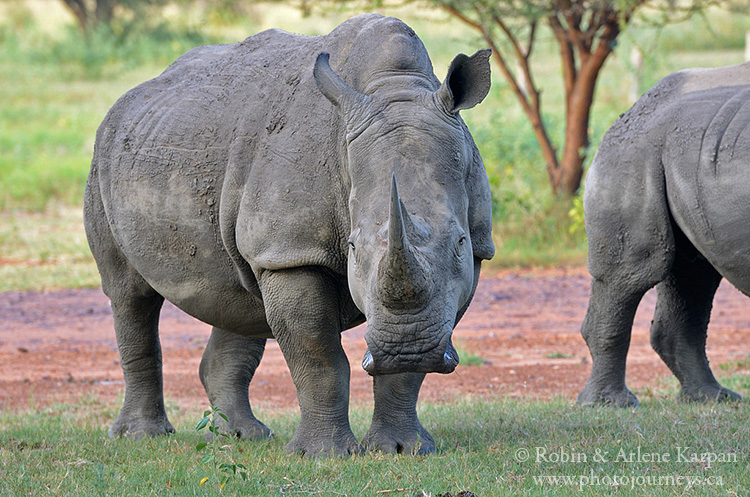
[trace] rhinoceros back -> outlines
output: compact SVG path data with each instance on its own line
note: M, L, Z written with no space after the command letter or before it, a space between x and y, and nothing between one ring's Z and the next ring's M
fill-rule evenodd
M747 220L750 215L750 194L747 186L750 160L750 63L720 68L686 70L669 75L643 96L606 134L587 180L587 190L611 192L624 189L620 185L631 177L643 177L642 184L661 183L671 218L692 243L724 277L746 293L750 292L750 252L747 242ZM642 192L637 195L618 196L618 209L634 209L636 204L643 205Z
M750 66L742 65L724 69L732 71L745 68L740 78L721 79L699 72L693 77L700 80L714 79L714 87L692 83L688 77L679 99L672 108L673 128L666 138L663 156L667 196L672 215L681 229L698 249L724 277L746 293L750 292L750 245L748 241L748 220L750 216L750 190L747 185L750 178L750 75Z

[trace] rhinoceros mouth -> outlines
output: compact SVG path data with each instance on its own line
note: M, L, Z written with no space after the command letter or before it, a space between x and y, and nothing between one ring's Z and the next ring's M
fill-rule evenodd
M453 372L459 363L459 356L451 341L452 330L444 335L436 346L430 350L418 353L400 354L391 354L385 353L370 344L363 357L362 367L368 374L373 375L393 374L409 372L424 373L436 373L447 374Z

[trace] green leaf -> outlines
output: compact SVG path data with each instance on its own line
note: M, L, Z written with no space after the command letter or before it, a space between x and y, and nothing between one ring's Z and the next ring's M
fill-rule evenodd
M202 429L206 427L210 420L208 417L204 417L203 419L199 421L196 427L196 431L200 431Z
M204 449L205 449L208 444L204 441L205 442L201 442L196 445L196 451L200 451Z
M218 413L219 416L223 419L228 422L229 421L227 416L226 415L222 413Z
M215 456L212 454L207 454L206 456L205 454L201 460L201 462L204 464L208 463L214 460Z

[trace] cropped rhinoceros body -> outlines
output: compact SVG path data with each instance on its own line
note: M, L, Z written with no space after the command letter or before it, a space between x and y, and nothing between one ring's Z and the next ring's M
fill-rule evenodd
M308 454L346 454L360 449L348 422L349 364L341 345L340 332L367 319L365 369L374 376L375 412L364 446L392 451L434 450L434 443L417 418L415 407L424 372L451 372L459 361L451 342L451 332L472 299L482 260L493 256L489 188L481 157L457 111L477 105L489 92L489 51L457 56L443 85L434 75L428 55L413 30L396 19L367 14L350 19L328 35L309 38L271 29L233 45L199 47L185 54L158 77L131 90L116 103L99 128L85 199L85 228L107 294L111 299L126 388L124 405L109 434L136 436L173 432L163 407L158 315L164 299L214 327L199 370L210 401L229 417L228 429L245 438L267 437L270 430L254 417L247 398L247 387L263 354L266 338L276 338L289 366L298 394L302 420L287 449Z
M713 298L722 276L746 294L750 294L750 92L750 63L721 68L685 70L668 76L647 93L606 133L587 179L584 204L589 245L589 269L593 277L590 303L582 330L593 357L593 374L578 399L581 403L637 404L636 397L625 387L625 363L635 310L643 294L656 284L658 297L651 332L651 344L681 383L681 397L699 401L740 399L739 395L721 386L712 375L705 353L706 334Z

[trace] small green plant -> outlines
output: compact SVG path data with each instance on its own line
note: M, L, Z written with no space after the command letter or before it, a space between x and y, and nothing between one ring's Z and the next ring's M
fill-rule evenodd
M210 433L209 440L198 443L196 447L196 452L205 452L201 459L201 463L205 465L211 465L219 485L222 490L227 483L239 476L243 480L248 480L247 467L241 464L234 463L231 458L227 453L228 445L221 445L221 439L230 439L230 435L225 432L217 423L218 417L228 422L227 416L220 412L220 408L213 406L208 410L204 411L204 416L195 427L198 433L206 427ZM207 476L200 479L199 486L202 486L212 479ZM228 462L220 462L220 460L222 453Z
M574 235L585 230L585 219L583 205L583 194L573 198L571 207L568 212L570 223L568 230L571 235Z

